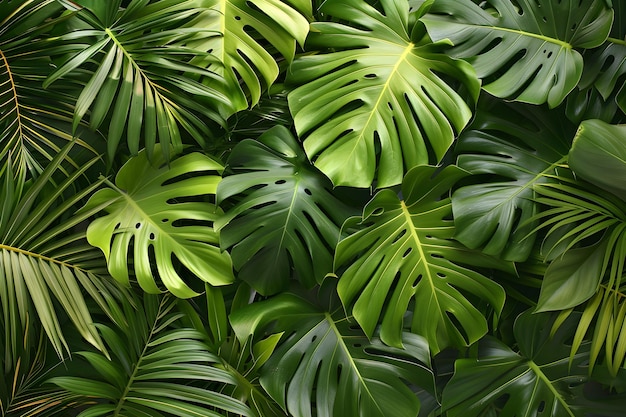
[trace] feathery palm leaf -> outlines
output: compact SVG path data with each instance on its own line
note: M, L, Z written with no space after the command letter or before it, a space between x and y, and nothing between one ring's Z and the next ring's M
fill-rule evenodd
M98 326L116 362L110 361L100 353L87 351L78 353L94 371L91 377L61 376L52 378L50 382L72 393L81 395L86 405L97 398L98 402L78 415L82 417L138 415L156 417L172 416L183 417L219 417L224 410L240 416L252 416L250 409L239 401L217 392L223 384L236 385L237 381L226 371L216 366L220 361L217 356L209 352L208 347L203 341L202 334L191 328L177 326L183 314L176 311L176 299L170 296L160 297L145 294L140 308L134 309L128 304L124 304L128 325L117 330L104 325ZM211 383L214 389L208 389L201 386L206 382Z
M2 321L11 340L6 353L16 361L17 349L28 321L36 317L50 339L59 357L67 347L56 311L55 300L59 304L83 337L90 343L99 348L104 349L101 339L93 324L83 296L83 289L109 314L115 305L117 290L97 273L102 272L93 266L94 253L86 243L83 235L71 232L74 226L86 220L90 213L72 215L76 207L100 184L96 183L78 192L65 196L77 180L98 158L85 165L52 188L50 179L70 150L70 142L51 162L24 193L16 189L11 170L6 171L0 178L4 184L1 192L2 202L0 213L0 302L3 307Z
M221 65L205 51L191 48L186 44L193 39L222 36L214 31L194 26L182 28L201 12L208 10L209 1L191 0L166 0L162 1L132 0L125 9L120 6L121 0L111 2L119 7L112 13L97 13L86 7L79 7L73 2L62 2L69 8L75 10L79 27L59 36L66 48L75 51L59 68L46 79L44 86L48 86L58 79L75 73L80 67L90 73L90 79L83 87L75 105L73 124L74 130L90 108L90 126L97 129L107 120L107 152L112 158L125 132L130 153L135 155L143 142L150 156L157 141L162 144L162 152L168 157L171 145L175 151L180 151L182 144L181 126L200 146L206 147L206 138L213 136L208 121L224 124L224 118L233 113L231 99L222 92L228 90L223 78L212 71L189 62L194 56L203 56L215 65ZM205 85L195 80L197 76L208 77L212 82ZM194 100L198 98L207 99L203 106L198 106Z
M552 109L560 104L579 81L583 70L583 58L576 48L592 48L601 45L609 35L613 18L613 11L603 0L570 0L555 2L551 0L488 0L479 5L471 0L435 0L427 15L422 19L434 41L446 39L455 45L449 51L452 56L467 59L473 66L479 78L483 79L483 89L498 97L536 104L548 103Z
M399 184L405 172L416 165L440 161L459 131L463 129L472 115L471 107L477 98L479 85L470 66L463 61L457 61L441 53L441 45L432 43L415 19L410 19L408 2L401 0L381 0L379 10L361 0L340 1L330 0L323 3L320 12L347 23L314 22L306 46L324 52L295 59L286 79L297 86L288 96L298 134L304 138L304 147L309 159L337 185L369 187L376 176L378 188ZM470 94L469 105L444 78L449 77L461 82Z
M4 2L0 3L0 173L6 170L6 166L10 163L15 177L24 179L29 175L37 176L68 141L72 139L71 117L72 113L72 104L75 99L72 85L65 83L45 92L40 86L53 69L53 63L49 56L61 45L47 39L54 25L62 21L61 13L62 7L54 0ZM88 144L80 140L76 143L82 147L90 148Z

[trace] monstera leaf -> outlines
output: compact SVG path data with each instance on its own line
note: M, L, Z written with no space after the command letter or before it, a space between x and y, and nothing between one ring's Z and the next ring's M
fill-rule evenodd
M539 415L550 417L573 417L581 415L577 412L574 395L576 386L586 379L587 368L583 366L588 354L588 344L574 357L570 367L569 348L567 342L571 336L576 325L576 315L571 316L559 329L552 338L550 334L555 317L547 314L533 314L529 311L519 316L515 322L514 333L519 347L520 353L512 351L500 341L490 338L479 342L477 358L460 359L456 362L454 375L443 391L442 410L450 417L460 416L467 417L482 416L483 411L494 404L499 410L498 417L533 417Z
M457 133L466 125L472 114L470 107L456 91L458 87L449 85L441 78L443 74L464 83L472 102L476 100L479 86L470 66L440 53L441 45L433 44L424 36L419 23L409 24L409 4L402 0L382 0L381 11L360 0L339 1L332 0L322 3L321 12L359 27L339 23L317 22L312 24L312 31L307 41L308 47L328 52L303 57L295 60L288 73L288 81L299 86L289 94L289 103L298 133L304 140L304 147L309 159L337 185L369 187L376 176L379 188L401 183L404 172L416 165L439 161L447 151Z
M225 94L232 100L236 110L241 110L258 103L264 90L271 86L279 74L278 60L283 57L290 63L295 54L296 41L300 44L304 44L309 26L307 19L312 13L310 0L290 0L286 1L266 0L210 0L209 11L204 13L192 22L192 27L203 27L223 35L215 36L191 42L195 49L210 51L211 56L219 59L218 65L201 57L195 58L198 63L204 62L210 70L222 75L227 82ZM206 85L215 84L209 78ZM278 54L270 52L275 48Z
M626 41L624 40L626 36L626 8L623 2L613 2L613 7L615 15L615 21L612 26L610 36L602 46L585 54L585 64L579 88L584 89L593 87L600 93L604 100L615 100L619 106L622 112L626 112L626 89L624 89L624 84L623 77L626 72Z
M475 120L469 129L460 136L456 149L459 166L479 176L479 182L461 187L452 195L452 205L457 229L455 238L470 248L482 248L483 252L512 261L524 261L530 255L534 242L534 236L528 236L537 223L528 221L538 212L538 206L533 200L533 184L551 181L548 176L553 174L560 164L565 162L574 130L560 119L546 115L544 110L528 106L497 103L480 108Z
M227 253L221 252L218 246L218 236L211 225L219 215L215 206L203 200L203 196L214 194L221 177L214 172L223 170L221 164L200 153L190 153L171 162L169 166L164 164L164 158L157 145L151 164L145 151L128 161L118 172L115 184L109 183L110 188L100 190L91 197L83 210L104 210L107 214L92 221L87 230L87 238L90 244L100 248L107 258L109 271L114 278L123 283L128 284L131 266L141 287L147 292L156 293L161 291L158 280L173 294L179 297L191 297L197 295L185 282L180 273L179 263L197 277L213 285L224 285L233 281L230 258Z
M231 323L239 338L244 339L265 329L273 322L284 334L279 345L262 369L261 383L266 390L282 408L294 417L329 416L380 417L392 415L399 417L415 417L419 410L419 400L408 385L434 390L433 375L429 368L428 345L424 339L412 334L403 334L404 349L393 348L382 344L376 333L373 338L366 337L360 329L344 317L341 310L333 314L321 310L304 299L289 293L284 293L266 301L256 303L231 315Z
M536 104L548 103L551 108L558 106L579 81L583 70L583 58L575 48L591 48L601 45L610 32L614 11L606 6L606 2L598 0L569 0L556 2L549 0L491 0L481 3L482 8L471 0L435 0L428 15L422 19L434 41L448 39L455 45L450 51L453 56L466 59L472 64L486 91L498 97Z
M235 146L227 163L236 174L224 178L217 189L218 203L233 197L237 201L215 225L220 229L222 248L230 248L235 268L239 270L239 277L249 283L262 294L273 294L287 287L294 271L305 286L311 287L322 280L326 274L332 271L333 250L339 240L340 225L353 212L334 195L331 182L309 163L297 142L285 127L277 126L259 137L258 141L246 140Z
M442 198L459 179L468 174L454 166L447 167L434 178L437 167L419 166L408 172L402 184L403 201L391 190L381 190L365 207L362 219L363 229L340 241L336 252L335 267L340 273L338 292L344 305L351 307L352 313L367 335L371 336L381 319L381 340L393 346L402 346L401 333L404 315L411 304L414 311L411 327L412 331L426 338L434 354L449 346L461 346L473 343L487 333L487 322L481 311L466 296L471 295L490 304L498 315L503 306L505 295L501 287L479 273L460 265L477 262L480 258L452 239L455 230L449 198ZM347 221L344 227L362 220L358 218Z

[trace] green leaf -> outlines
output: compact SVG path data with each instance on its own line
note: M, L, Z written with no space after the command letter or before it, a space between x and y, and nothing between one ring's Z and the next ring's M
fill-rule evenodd
M592 48L600 45L607 39L613 19L613 12L604 2L597 0L569 0L556 2L549 0L516 0L491 0L481 3L482 7L471 0L435 0L427 15L423 19L429 34L436 41L446 39L454 45L449 51L453 56L466 59L472 64L486 91L495 96L535 104L548 103L551 108L558 106L579 81L583 70L583 58L576 48Z
M415 417L419 409L419 401L406 383L434 390L432 372L428 369L429 361L428 346L425 340L413 334L403 334L404 349L388 347L381 342L377 335L370 339L339 312L332 314L320 310L305 300L293 294L284 293L266 301L255 303L231 315L231 322L240 339L261 332L274 321L277 327L287 332L279 345L262 369L261 383L267 391L287 412L296 417L309 417L313 415L369 417L387 417L391 411L397 417Z
M242 0L212 0L210 7L211 11L204 13L192 22L194 27L201 27L216 31L222 35L210 37L190 43L195 48L211 52L223 65L209 65L208 68L223 76L227 82L225 93L234 102L235 110L242 110L249 106L253 108L259 101L263 92L271 86L279 75L278 61L283 58L291 62L295 54L296 41L303 45L308 32L309 24L307 20L312 13L310 0L293 0L289 1L263 0L246 1ZM202 57L197 57L198 64L203 62Z
M479 107L476 118L468 130L461 134L455 149L458 156L457 162L460 167L476 175L476 180L462 186L452 194L452 205L457 231L454 238L470 248L481 248L483 252L512 261L523 261L527 259L534 245L535 237L531 232L538 223L529 221L539 210L537 203L533 201L535 184L553 181L549 177L565 162L573 130L566 122L543 109L517 104L506 104L496 101L486 101L486 105Z
M89 78L87 82L80 81L81 92L74 110L74 129L91 108L90 123L93 128L100 128L102 123L108 120L108 156L112 159L120 141L126 135L129 149L134 152L138 151L140 138L145 137L145 144L150 155L157 140L163 144L164 152L169 151L170 143L176 151L182 148L181 126L200 146L206 147L206 138L212 136L211 122L224 125L226 117L233 113L236 106L230 99L226 80L212 69L189 62L190 57L199 56L216 67L223 65L205 50L194 49L189 43L201 39L219 37L219 33L203 27L190 25L196 17L211 10L209 1L184 0L177 3L150 2L141 7L136 3L131 7L116 9L111 5L95 14L84 8L75 15L76 24L87 28L59 36L71 53L64 52L63 63L46 79L45 86L63 77L78 77L79 71L86 71ZM201 76L211 80L205 85L196 80ZM195 103L204 98L201 107Z
M576 134L568 159L571 169L579 176L595 185L616 195L626 202L626 149L623 145L626 134L626 126L609 124L600 120L587 120L582 122Z
M287 81L298 86L289 95L289 104L298 134L304 138L304 147L309 159L337 185L369 187L376 177L376 187L385 187L401 183L404 172L417 165L440 161L458 132L462 130L472 115L471 106L477 98L479 85L470 66L440 53L441 45L431 43L420 30L409 26L409 5L403 0L383 0L379 10L360 0L324 2L319 11L347 23L317 22L312 24L312 30L306 45L322 52L296 59L290 69ZM443 77L459 80L470 94L469 105Z
M237 384L236 380L225 370L218 367L219 358L209 352L202 340L202 334L193 329L182 327L175 327L181 316L175 309L176 301L170 298L145 295L143 304L135 311L127 303L125 312L129 318L128 326L121 329L112 329L101 325L103 336L115 358L113 365L99 354L88 352L81 353L93 370L89 378L68 376L53 377L48 381L73 393L85 396L82 400L85 404L92 403L95 397L101 403L114 406L114 413L110 414L111 408L102 407L97 415L149 415L160 415L157 411L179 416L221 416L215 409L243 416L252 416L250 409L238 400L202 385L209 381L216 388Z
M553 261L546 270L536 310L538 312L562 310L577 306L592 297L597 291L603 276L603 265L609 240L605 239L598 244L592 246L570 250L561 257Z
M426 338L434 355L449 346L465 346L473 343L486 334L488 328L486 318L467 296L485 301L495 310L496 318L502 309L506 295L501 287L481 274L462 265L476 265L490 261L468 250L452 239L455 233L450 200L445 196L453 185L468 174L453 165L445 168L434 177L437 167L419 166L408 172L402 184L403 201L391 190L381 190L365 207L362 219L364 228L340 241L335 255L335 268L340 275L338 292L344 305L351 308L352 313L367 335L371 336L381 319L381 339L392 346L400 346L404 315L408 309L413 311L411 331ZM344 227L362 220L358 218L347 222Z
M578 416L573 405L575 398L571 388L585 381L586 377L585 361L588 354L588 342L584 349L576 355L570 368L569 363L569 347L567 343L577 322L577 315L573 315L563 324L554 337L550 339L550 332L555 316L546 314L533 314L528 310L517 318L514 328L515 337L519 346L519 354L514 352L501 342L495 339L489 338L479 342L477 358L461 359L456 361L454 375L443 391L442 410L449 417L461 416L466 417L481 416L483 411L493 404L499 406L499 417L528 417L540 415L550 417L573 417Z
M145 151L128 161L118 172L115 185L97 192L91 197L84 210L99 208L108 214L90 223L86 233L89 243L101 249L107 258L109 271L114 278L123 283L128 283L131 259L137 281L146 292L161 292L159 283L176 296L185 298L197 295L183 280L176 265L175 260L200 279L213 285L224 285L233 281L230 257L219 249L217 235L212 226L219 214L214 204L204 201L203 196L215 194L220 178L216 173L223 169L219 163L200 153L188 153L165 166L160 147L156 147L152 164L148 159ZM129 251L131 243L134 250Z
M340 225L353 212L335 196L330 181L309 164L299 145L286 128L277 126L259 137L258 141L244 140L235 147L229 156L228 165L235 173L224 178L217 189L218 203L225 207L224 200L233 199L237 202L215 223L220 232L222 248L229 248L238 276L264 295L273 294L287 288L294 273L306 287L311 287L320 282L332 269L333 251L340 237Z
M2 29L0 33L0 174L5 170L10 157L13 172L16 177L24 180L28 177L37 177L60 151L62 147L73 139L71 121L71 106L75 99L73 83L62 83L47 90L41 89L41 80L48 75L53 64L50 57L64 48L62 43L48 38L53 24L61 24L63 18L60 14L62 7L54 0L46 0L34 2L13 2L0 12ZM84 160L76 159L81 147L87 151L90 159L95 153L89 144L83 141L92 139L93 135L86 134L82 125L75 135L81 138L77 142L71 154L65 158L77 168Z

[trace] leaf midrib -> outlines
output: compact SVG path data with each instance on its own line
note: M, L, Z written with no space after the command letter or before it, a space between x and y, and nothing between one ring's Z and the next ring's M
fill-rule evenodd
M571 411L569 405L565 401L562 396L554 387L552 383L548 378L543 372L540 367L531 360L528 360L528 365L530 369L534 372L538 379L545 384L555 397L562 407L571 417L576 417Z
M405 61L407 57L413 49L415 45L410 41L403 52L395 63L380 92L375 103L369 112L368 118L361 129L359 135L354 142L354 145L346 159L350 160L361 142L365 138L365 133L372 120L373 116L378 113L378 108L390 85L401 64Z

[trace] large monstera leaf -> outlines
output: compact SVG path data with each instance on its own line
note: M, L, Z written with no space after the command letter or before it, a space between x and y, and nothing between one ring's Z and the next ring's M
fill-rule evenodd
M289 103L298 133L304 140L304 147L310 160L336 184L368 188L377 177L377 186L384 187L399 184L405 172L416 165L439 161L452 143L456 134L465 126L472 114L470 107L451 85L440 77L444 74L463 83L469 92L471 102L476 101L479 85L470 66L440 53L441 45L433 44L414 20L409 19L409 4L402 0L382 0L381 11L360 0L339 1L333 0L322 3L321 12L348 23L314 22L306 46L324 52L295 59L288 75L288 81L299 86L289 94ZM359 27L350 27L351 22Z
M234 148L228 160L228 166L235 174L225 177L218 187L218 202L222 204L229 198L237 201L215 225L220 229L222 248L230 248L235 268L239 270L239 277L249 283L262 294L272 294L287 288L294 271L304 286L311 287L322 280L326 274L332 271L333 250L339 240L341 223L353 212L334 195L330 181L309 163L296 140L286 128L279 126L266 132L257 141L245 140Z
M508 261L524 261L530 255L534 242L534 236L528 236L538 222L529 221L538 211L538 205L533 200L535 184L552 181L549 177L566 161L570 142L575 130L564 119L546 115L545 110L520 104L496 104L491 104L479 109L475 120L469 129L460 136L456 150L459 155L457 163L462 168L478 176L478 181L459 188L452 196L452 205L457 229L455 238L470 248L481 248L485 253L498 256Z
M536 104L548 103L551 108L559 105L579 81L583 70L583 58L575 48L591 48L601 45L609 34L613 17L613 10L607 7L606 2L598 0L569 0L556 2L551 0L491 0L481 3L482 7L471 0L435 0L428 15L422 19L434 41L449 39L455 46L449 51L453 56L466 59L473 65L479 78L483 79L483 88L494 96Z
M262 93L275 81L279 74L278 62L282 57L290 63L295 54L296 42L303 45L310 27L307 18L311 16L311 0L251 0L211 0L209 10L192 22L192 27L203 27L221 33L222 36L207 37L200 41L195 41L191 43L195 48L208 51L220 60L218 65L201 57L194 58L199 62L205 62L211 70L222 75L227 82L227 94L235 106L234 110L241 110L258 103ZM278 53L271 53L274 48ZM212 84L210 78L207 84Z
M577 403L581 399L575 398L576 386L586 380L587 370L584 363L588 355L588 343L570 362L568 341L572 334L577 322L575 315L569 318L559 329L552 338L550 334L555 315L541 314L533 314L529 311L518 317L514 326L514 334L519 347L519 353L514 352L501 342L491 338L481 341L478 346L478 354L476 358L457 360L455 364L455 374L443 391L442 410L450 417L460 416L465 417L483 416L486 409L495 405L499 410L498 417L533 417L539 415L550 417L571 417L580 416Z
M284 293L266 301L256 303L231 315L231 322L239 338L245 339L251 335L260 333L273 323L284 333L278 346L261 370L261 383L266 390L283 409L294 417L329 416L384 417L392 414L398 417L416 417L420 407L418 398L408 385L434 391L433 375L429 368L428 345L424 339L412 334L403 334L404 350L383 345L376 333L373 338L366 337L358 326L351 323L343 314L341 309L333 314L320 309L303 298L289 293Z
M92 221L87 230L87 238L90 244L100 248L107 258L109 273L120 282L128 284L131 267L139 283L146 292L157 293L162 291L158 281L174 295L185 298L197 295L185 282L179 267L178 262L195 276L213 285L224 285L233 281L230 257L219 249L219 240L212 224L220 214L214 204L205 201L206 196L214 195L221 177L215 173L223 169L221 164L200 153L190 153L175 160L168 165L164 163L164 158L158 145L150 162L145 151L127 162L117 173L115 184L109 183L110 187L96 192L87 203L85 210L104 210L107 214Z
M499 315L506 295L500 286L477 272L461 265L482 261L480 256L469 253L465 247L451 239L455 235L450 199L444 196L456 182L468 174L455 166L448 166L433 179L437 167L419 166L408 172L402 184L403 201L390 189L382 190L365 207L362 218L350 219L343 227L348 227L361 221L366 227L339 242L334 264L340 275L338 292L343 302L351 311L367 335L371 336L381 319L381 340L393 346L402 346L401 336L404 316L409 307L413 310L411 330L427 339L434 354L449 346L461 346L474 343L488 331L487 321L481 312L466 296L471 295L488 303Z

